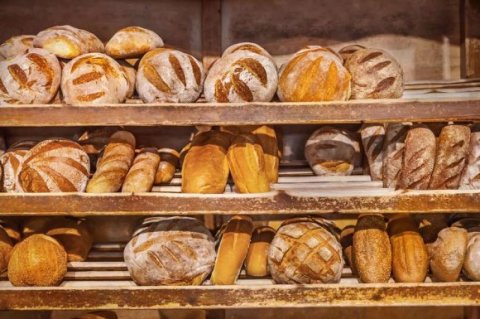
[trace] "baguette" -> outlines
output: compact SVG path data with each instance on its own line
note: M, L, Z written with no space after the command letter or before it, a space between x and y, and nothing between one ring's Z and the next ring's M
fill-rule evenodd
M180 154L176 150L167 148L163 148L158 150L160 157L160 162L156 173L155 178L154 184L156 185L165 183L169 183L173 178L179 161Z
M147 149L143 151L143 152L136 156L134 161L126 177L122 188L122 192L130 193L135 192L137 193L142 192L150 192L153 186L154 181L156 172L157 172L160 161L160 157L158 154L156 149Z
M385 134L385 127L381 124L374 124L372 125L364 126L360 131L362 143L368 162L370 170L371 179L375 181L383 179L383 155L384 157L383 150Z
M405 141L410 125L403 123L392 123L387 125L384 144L383 157L383 185L387 188L396 188L399 180L402 167L403 154L404 154Z

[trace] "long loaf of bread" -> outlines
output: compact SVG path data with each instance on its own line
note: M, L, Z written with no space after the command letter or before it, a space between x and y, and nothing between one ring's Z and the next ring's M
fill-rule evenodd
M372 180L382 180L383 176L383 155L383 149L385 134L385 128L383 124L374 124L363 127L360 131L362 143L368 162L370 170L370 173Z
M396 188L398 183L402 167L402 163L405 144L405 141L410 125L406 123L392 123L387 125L384 143L383 160L383 181L384 187L391 188Z
M154 181L155 177L160 161L160 157L156 149L147 149L138 155L137 155L126 177L122 188L122 192L128 192L126 193L137 192L147 192L151 191Z
M472 132L470 138L469 153L467 161L467 165L463 173L460 183L460 188L466 189L464 188L479 189L480 187L480 132Z

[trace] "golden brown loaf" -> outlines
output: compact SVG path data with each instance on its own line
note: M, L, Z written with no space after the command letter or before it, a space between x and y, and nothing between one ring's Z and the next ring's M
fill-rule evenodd
M201 93L203 88L203 83L205 75L202 64L192 56L177 50L160 48L149 52L144 56L140 62L136 79L136 89L140 97L145 103L160 102L193 102L197 100Z
M470 142L467 163L460 182L460 188L464 188L479 189L480 187L480 132L472 132L470 138Z
M332 283L339 282L343 268L344 262L342 254L342 248L336 237L329 231L325 221L309 218L296 218L291 220L287 220L277 231L274 238L271 243L269 251L268 261L271 274L274 281L278 283L293 284L300 283L304 284L323 283Z
M342 229L342 231L340 235L340 242L342 246L343 252L346 262L351 269L353 275L357 275L357 270L356 272L355 264L353 261L353 236L355 228L355 226L351 225L349 225Z
M60 85L61 73L60 65L56 57L47 51L42 49L31 48L26 53L0 63L0 91L5 95L18 102L26 104L37 103L41 104L50 102L56 94Z
M383 216L379 215L360 215L356 225L353 237L353 258L360 280L365 283L381 283L386 282L390 279L392 264L392 254L390 242L386 229L386 225Z
M305 146L305 157L311 167L316 175L323 175L327 176L338 175L350 175L353 171L356 160L360 153L360 147L358 143L349 132L339 129L325 126L315 131L308 139Z
M132 193L133 192L139 193L142 192L147 192L151 191L155 179L155 175L157 171L160 161L160 157L156 149L151 150L146 150L136 156L130 169L127 174L124 182L122 188L122 192Z
M403 166L400 173L400 177L397 188L406 189L427 189L429 184L434 167L436 148L436 140L432 131L425 127L417 127L409 130L406 137L403 158Z
M60 284L64 277L67 271L67 255L63 247L53 238L42 234L37 234L29 237L16 245L12 251L8 266L8 280L15 286L55 286Z
M435 160L435 164L429 186L430 189L459 189L461 175L463 172L467 162L470 140L470 128L463 125L448 125L443 128L438 139L438 145Z
M265 168L264 157L263 151L255 136L251 134L242 134L234 138L227 152L228 165L237 191L241 193L257 193L270 191L269 182Z
M110 57L101 53L88 53L80 56L72 60L65 65L62 72L62 78L61 87L65 102L68 104L93 104L116 103L124 102L129 92L130 84L127 76L120 64Z
M360 45L355 44L353 45L349 45L339 50L339 54L342 58L344 63L352 54L361 49L365 49L365 47Z
M217 285L228 285L235 284L247 254L249 247L253 230L253 226L251 218L247 216L233 216L227 223L220 235L221 237L214 268L211 277L212 284Z
M363 99L372 98L376 99L387 98L400 98L403 93L403 70L399 63L388 53L379 49L364 48L358 50L351 54L345 62L345 66L351 75L352 83L352 90L351 95L352 99Z
M163 47L164 44L162 39L154 31L137 26L130 26L119 30L115 33L105 46L106 53L114 58L119 59L138 57L156 48Z
M33 42L33 46L43 48L53 53L58 57L66 59L72 59L86 53L99 52L104 52L104 45L95 35L85 30L80 29L67 25L55 26L44 30L37 34Z
M390 241L392 249L392 270L393 276L396 282L424 282L426 277L429 265L429 258L425 244L422 237L418 231L418 227L414 220L408 214L400 214L393 217L388 224L388 232L390 237Z
M79 315L71 319L116 319L118 318L114 311L97 311L96 312L92 312L81 315Z
M212 102L245 102L262 101L266 102L271 101L277 88L278 78L277 69L270 56L257 53L255 51L243 49L245 50L234 50L234 52L224 55L213 64L209 71L205 81L204 93L207 101Z
M182 192L187 193L211 193L213 194L224 193L229 173L229 169L227 157L227 151L230 145L230 134L217 131L208 131L196 135L191 142L191 146L184 158L182 168Z
M383 180L383 173L384 169L383 164L383 150L385 135L385 128L383 124L372 124L363 126L360 131L363 148L367 158L369 166L369 169L372 180Z
M348 71L343 67L341 59L338 55L329 49L318 46L310 46L295 53L291 59L280 69L277 94L281 101L290 102L308 102L319 101L348 100L350 96L351 86L351 77Z
M383 186L389 188L396 188L399 180L402 167L405 141L410 125L402 123L389 123L386 128L386 132L384 141L383 158Z
M118 131L111 136L109 142L104 151L103 156L97 164L97 170L89 182L86 191L90 193L103 193L116 192L120 190L123 184L125 178L132 164L135 154L135 149L136 141L134 136L130 132L124 131Z
M0 61L5 59L9 59L22 54L26 53L29 49L33 47L33 41L35 36L31 35L22 35L18 36L14 36L8 39L0 45Z
M85 191L89 176L90 168L90 162L88 156L80 145L75 142L64 139L52 139L43 141L34 146L24 157L20 167L20 171L18 175L18 185L23 192L81 192Z
M257 277L261 277L269 275L268 258L268 253L271 241L272 241L275 234L275 230L268 226L258 226L253 232L251 240L245 260L245 267L247 275Z
M154 185L155 184L169 183L173 179L179 160L180 154L176 150L167 148L163 148L158 150L160 157L160 161L155 177Z
M20 170L20 165L23 161L24 157L28 151L26 150L12 150L7 152L0 156L0 165L3 169L3 192L18 192L17 184L18 174Z
M10 257L11 252L14 244L3 227L0 226L0 272L4 272L7 268Z
M205 226L197 219L186 217L172 217L160 218L146 219L145 223L134 235L126 247L124 253L124 259L133 280L139 285L200 285L211 272L215 262L215 246L213 237Z
M68 261L85 261L93 243L93 239L86 225L85 221L72 218L61 218L56 220L52 220L47 226L46 235L50 236L58 241L64 248L67 254Z
M275 129L270 126L263 125L257 127L250 133L254 134L262 148L264 156L265 169L268 179L270 183L276 183L278 180L278 173L280 160L278 143L277 139L277 135Z

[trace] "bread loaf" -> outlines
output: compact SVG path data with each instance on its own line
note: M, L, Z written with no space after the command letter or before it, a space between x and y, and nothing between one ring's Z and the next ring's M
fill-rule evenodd
M101 156L102 153L108 143L110 136L118 130L118 128L112 127L103 127L85 131L76 139L81 146L88 155L90 159L91 166L91 170L95 172L97 162Z
M351 73L352 84L351 95L352 99L364 99L371 98L375 99L388 98L399 98L402 96L404 83L403 76L403 70L400 64L396 61L394 57L383 50L368 48L358 50L351 54L345 62L345 67Z
M118 318L114 311L97 311L96 312L92 312L81 315L79 315L71 319L116 319Z
M396 282L424 282L426 277L429 265L429 259L426 246L425 245L423 239L418 230L418 227L414 220L407 214L400 214L393 217L388 224L388 230L392 251L392 270L393 276Z
M137 26L129 26L117 31L107 43L105 47L106 53L114 58L120 59L136 57L140 57L144 54L156 48L163 47L164 44L162 39L154 31Z
M341 49L340 48L339 54L342 58L344 63L352 54L361 49L365 49L365 47L361 45L353 44L354 45L349 45Z
M471 280L476 281L480 281L480 232L475 232L473 233L469 233L467 246L466 253L463 266L463 273Z
M217 285L230 285L235 284L247 254L249 247L253 230L253 226L251 218L247 216L233 216L227 223L222 232L219 246L217 251L217 255L214 268L212 273L211 280L212 284Z
M14 244L3 227L0 227L0 272L4 272L7 268L11 252Z
M434 214L428 213L430 214L420 214L414 215L419 224L419 230L424 242L428 245L434 242L437 238L439 232L443 229L448 227L447 218L446 214Z
M21 55L27 52L31 48L33 47L33 41L35 36L31 35L22 35L18 36L14 36L8 39L0 45L0 61L5 59L9 59L13 58L18 55Z
M329 49L318 46L310 46L295 53L291 59L280 69L277 94L281 101L290 102L310 102L319 101L348 100L351 93L351 77L348 71L343 67L341 59L338 55Z
M13 248L8 265L8 280L15 286L55 286L60 284L64 277L67 271L67 255L63 247L53 238L42 234L37 234L31 236L19 243Z
M136 69L124 60L119 60L121 61L117 61L120 65L126 76L128 83L127 99L128 98L132 98L134 94L135 90L136 82Z
M268 226L258 226L253 232L251 240L245 260L245 266L246 272L248 276L259 277L267 276L269 274L268 259L268 253L271 241L272 241L275 234L275 230Z
M95 52L104 52L104 45L95 35L85 30L80 29L67 25L55 26L44 30L37 34L33 42L34 46L46 49L54 54L58 57L66 59L73 59L83 54Z
M142 59L139 65L136 81L136 89L140 97L145 103L160 102L178 102L183 103L196 101L202 92L205 74L204 73L202 64L192 56L177 50L161 48L148 52Z
M240 51L247 51L262 55L269 58L273 61L273 59L267 50L266 50L258 44L250 42L240 42L242 43L237 43L230 46L223 52L222 57L224 57L235 52Z
M42 49L31 48L26 53L0 63L0 90L7 96L21 103L28 104L36 103L40 104L49 102L53 99L57 92L60 84L61 74L60 64L55 56L47 51Z
M305 146L305 157L316 175L334 176L349 175L352 173L356 159L360 153L360 147L358 142L347 131L325 126L315 131L308 139Z
M403 166L400 174L400 178L397 187L403 189L427 189L429 184L434 167L436 148L436 140L432 131L425 127L417 127L409 130L405 142L405 147L403 157Z
M155 178L154 184L159 185L157 184L169 183L173 179L179 160L180 154L176 150L167 148L163 148L158 150L160 157L160 162L156 173Z
M90 193L106 193L119 191L123 184L125 178L132 164L135 153L135 137L130 132L124 131L118 131L111 136L109 142L104 151L103 156L97 165L97 170L89 182L86 191Z
M227 152L228 165L237 191L241 193L257 193L270 191L269 182L265 168L264 156L262 148L253 134L242 134L234 138Z
M383 157L383 186L389 188L396 188L398 184L403 163L403 157L404 153L405 141L410 125L402 123L387 123L384 142Z
M256 53L254 49L246 49L244 45L244 49L236 50L223 56L212 65L205 80L204 94L207 101L212 102L248 102L259 101L266 102L271 101L275 93L277 87L278 79L277 69L270 56L263 53Z
M449 282L458 280L465 258L468 240L467 233L465 229L454 227L449 227L440 231L435 242L427 246L430 259L430 268L435 281Z
M46 235L50 236L58 241L62 245L66 252L68 261L74 262L79 261L85 261L93 244L93 239L91 234L86 225L85 221L72 218L61 218L56 220L52 220L47 226Z
M82 55L72 60L65 65L62 72L62 78L61 87L65 102L68 104L93 104L116 103L124 102L129 92L129 83L127 75L124 71L120 64L110 57L101 53L92 53Z
M19 192L20 190L17 185L18 175L20 169L20 165L22 162L24 157L28 151L26 150L11 150L13 151L8 151L0 157L0 165L3 169L3 192Z
M276 283L295 284L332 283L339 282L340 280L344 262L342 254L342 248L336 237L330 232L326 221L309 218L297 218L284 222L277 231L270 245L268 260L270 270L272 277Z
M435 160L435 164L429 186L430 189L455 189L459 188L461 175L467 162L470 139L470 128L462 125L450 125L444 127L441 132L438 141L438 145Z
M90 165L89 158L80 145L72 141L63 139L53 139L43 141L34 146L24 157L20 165L20 170L18 176L18 184L23 192L83 192L87 184L90 170Z
M15 244L21 240L21 233L20 231L17 223L11 220L0 220L0 225L4 230L9 238L12 244Z
M263 151L264 157L265 170L270 183L274 183L278 182L278 173L280 160L278 143L277 139L277 135L275 129L270 126L263 125L259 126L252 130L252 134L254 134L258 142L261 146Z
M143 226L136 232L126 247L124 253L125 262L132 278L138 285L200 285L211 272L215 261L215 247L214 240L210 233L197 219L186 217L169 217L167 218L157 218Z
M464 171L461 178L460 184L460 188L465 189L463 188L480 189L480 132L472 132L470 136L470 141L468 153L467 163Z
M353 275L357 275L357 273L353 259L353 235L355 230L355 226L351 225L344 227L340 235L340 242L342 246L343 252L346 262L351 269Z
M385 128L383 124L372 124L363 126L360 131L363 148L367 158L370 170L370 173L372 180L383 180L383 155L384 157L383 150L385 135Z
M212 194L224 193L227 182L229 171L227 156L227 151L230 145L230 134L216 131L208 131L196 135L191 142L191 146L184 158L182 168L182 192L187 193L214 193Z
M160 161L160 157L158 154L156 149L147 149L141 153L136 156L130 169L127 174L122 188L122 192L133 193L150 192L153 186L154 181L156 172L157 172Z
M365 283L381 283L386 282L390 279L392 264L392 254L390 241L386 229L386 225L383 216L379 215L360 215L356 225L353 237L353 258L360 280Z

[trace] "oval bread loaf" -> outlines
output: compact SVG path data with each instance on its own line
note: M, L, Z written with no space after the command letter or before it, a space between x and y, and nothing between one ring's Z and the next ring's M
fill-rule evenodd
M160 157L160 162L155 176L155 180L154 184L159 185L157 184L168 183L173 179L179 160L180 154L176 150L167 148L162 148L158 150Z
M154 31L137 26L128 26L130 27L123 28L116 32L108 42L105 47L106 53L114 58L119 59L138 57L156 48L163 47L164 44L162 39Z
M125 178L122 188L122 192L132 193L134 192L138 193L143 192L150 192L153 186L153 185L160 160L160 156L158 154L156 149L146 149L141 153L136 156Z
M268 253L271 241L272 241L275 234L275 230L268 226L260 226L254 229L249 247L245 261L245 267L247 275L257 277L261 277L269 275L268 258Z

